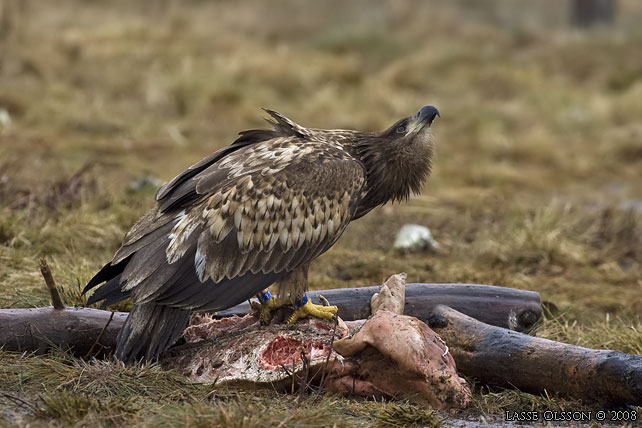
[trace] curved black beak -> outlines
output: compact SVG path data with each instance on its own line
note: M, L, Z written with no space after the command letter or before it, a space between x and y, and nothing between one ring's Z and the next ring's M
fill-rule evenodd
M427 105L420 108L414 117L419 123L427 124L429 127L435 119L435 117L440 116L438 109L435 106Z

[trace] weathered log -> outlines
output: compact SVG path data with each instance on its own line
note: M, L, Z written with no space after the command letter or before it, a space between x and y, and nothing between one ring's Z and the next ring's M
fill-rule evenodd
M519 389L531 393L555 393L566 396L607 403L642 405L642 356L626 354L610 350L595 350L535 337L480 322L449 307L441 305L433 308L433 315L428 321L429 326L439 334L449 347L457 365L458 372L478 379L483 384Z
M541 319L542 309L539 293L531 291L487 285L471 284L441 284L411 283L406 285L404 314L426 321L430 315L433 308L438 305L445 305L485 323L520 331L528 331ZM314 303L320 304L317 295L322 295L333 305L339 306L339 317L347 321L365 319L371 315L370 304L372 296L380 290L379 286L312 291L307 293ZM219 318L235 315L242 316L250 312L249 304L245 302L232 308L216 313Z
M430 310L437 304L451 305L461 311L488 323L514 328L524 331L531 327L539 320L542 310L538 293L529 291L485 285L457 284L407 284L406 289L406 300L404 314L426 321L431 314ZM53 346L69 347L77 355L83 356L96 341L100 332L109 320L110 312L84 308L70 308L55 310L51 307L30 309L0 309L0 346L7 350L44 352ZM380 290L380 286L313 291L308 294L318 303L318 295L323 295L339 307L339 315L347 321L367 318L370 314L370 302L372 295ZM116 312L100 340L101 350L108 351L115 348L115 339L128 313ZM246 303L218 313L218 317L247 314L251 310Z
M427 324L445 340L457 364L458 372L478 379L481 383L519 389L527 392L540 393L544 392L609 403L642 405L642 356L624 354L616 351L588 349L530 336L506 329L485 324L443 305L432 308L432 315L427 318ZM116 312L109 323L112 312L82 308L69 308L62 310L46 307L33 309L10 309L0 310L0 344L5 350L24 351L44 351L52 346L70 347L77 355L85 355L93 345L102 352L109 352L115 345L117 335L128 313Z
M115 349L116 338L128 315L126 312L115 312L110 322L112 312L97 309L68 307L64 309L55 309L51 306L47 307L24 309L0 309L0 347L5 350L16 351L32 351L43 353L53 347L71 348L75 355L84 356L94 347L95 354L110 353Z

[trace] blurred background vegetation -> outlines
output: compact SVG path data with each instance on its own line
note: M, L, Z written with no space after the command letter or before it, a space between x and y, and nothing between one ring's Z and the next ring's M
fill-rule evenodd
M312 266L312 288L350 287L377 284L391 274L406 270L410 282L477 282L536 290L557 308L558 318L545 322L538 334L584 345L642 353L639 316L642 311L642 35L642 4L634 0L619 0L611 18L592 26L572 12L576 1L515 2L510 0L404 1L197 1L0 0L0 308L49 304L37 270L37 258L46 255L71 305L83 303L78 289L111 257L130 225L152 205L156 187L199 159L233 140L238 131L263 125L261 106L274 109L309 127L380 130L426 103L436 105L443 115L434 125L438 147L434 173L420 196L405 204L384 207L350 226L338 244ZM401 255L391 251L395 234L405 222L428 226L444 251ZM17 356L0 355L15 365Z

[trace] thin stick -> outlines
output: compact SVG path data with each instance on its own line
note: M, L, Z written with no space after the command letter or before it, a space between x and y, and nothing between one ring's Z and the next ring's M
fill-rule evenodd
M45 259L41 257L40 262L40 270L44 278L47 287L50 293L53 307L57 310L62 310L66 308L62 300L58 291L50 269Z
M304 347L302 347L300 352L302 361L302 371L301 376L299 380L299 388L297 401L297 405L300 405L301 401L303 398L306 391L309 387L309 380L308 382L310 364L310 360L306 355ZM310 356L312 350L310 346Z
M1 392L0 395L1 395L17 404L18 405L24 408L27 408L34 411L38 410L38 408L33 404L17 396L9 394L10 393Z
M329 348L327 357L323 367L321 379L319 386L320 386L320 392L324 390L325 386L327 370L327 365L328 367L330 357L332 353L334 341L338 324L338 319L335 315L334 320L334 326L331 338L329 344Z
M88 351L84 357L85 358L89 358L91 355L95 347L98 343L102 337L107 328L111 322L114 316L114 312L112 311L110 316L109 319L100 332L97 338Z

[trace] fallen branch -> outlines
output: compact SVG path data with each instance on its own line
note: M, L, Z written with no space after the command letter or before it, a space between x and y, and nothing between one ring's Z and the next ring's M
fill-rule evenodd
M473 284L459 284L411 283L406 285L404 314L417 317L425 322L430 316L433 308L438 305L445 305L485 323L520 331L530 331L541 318L542 310L539 293L531 291L487 285ZM321 304L318 295L322 295L333 305L338 306L340 318L349 321L368 318L371 314L370 304L372 296L380 290L379 286L312 291L307 294L315 303ZM235 315L242 316L250 312L249 304L245 302L232 308L216 313L221 318Z
M44 307L28 309L0 309L0 346L5 350L23 352L25 351L43 353L53 347L70 348L77 356L90 355L89 351L95 343L99 346L98 354L113 352L115 348L116 338L128 315L126 312L113 312L88 308L72 308L56 309L52 307ZM109 321L113 313L113 321Z
M480 322L449 307L441 305L433 308L433 315L428 321L429 326L439 334L448 345L457 365L458 372L476 378L483 384L514 388L533 393L556 393L561 395L601 402L622 404L642 405L642 356L626 354L610 350L595 350L535 337Z
M609 403L642 405L642 356L629 355L614 351L589 349L538 338L483 323L444 305L431 305L430 314L419 303L426 300L419 296L412 300L417 291L412 289L427 289L433 286L410 285L406 291L406 315L414 316L417 309L428 324L445 340L461 374L476 378L484 384L514 388L533 393L550 393ZM6 350L43 352L53 346L69 347L78 355L90 355L92 346L99 346L99 353L110 353L115 346L117 335L128 314L84 308L67 308L60 310L47 307L32 309L0 309L0 345ZM334 303L349 300L349 295L360 294L354 289L320 291ZM510 311L502 315L494 308L495 319L506 320L515 315L515 305L499 304L504 301L498 297L496 306ZM472 298L482 302L491 302L488 292L486 300L472 294ZM483 286L472 286L479 292ZM346 306L340 305L340 315ZM339 299L342 290L347 294ZM369 294L361 299L369 301ZM454 301L464 301L461 296ZM323 363L328 357L323 353Z
M117 335L128 314L124 312L114 312L113 320L108 322L112 312L86 308L66 308L58 309L50 307L27 309L0 309L0 346L7 350L45 352L54 345L69 348L78 356L87 355L93 344L99 342L103 353L115 349ZM486 285L452 284L407 284L404 314L426 321L431 315L431 309L440 303L451 305L486 322L526 330L534 325L540 317L542 312L539 294L534 292ZM379 291L379 286L359 288L352 288L316 291L309 293L313 301L319 302L318 295L322 295L339 307L339 314L342 319L349 321L367 318L370 314L370 300L373 294ZM219 313L219 316L244 315L249 313L249 304L244 304ZM104 327L104 333L99 340L99 335Z

